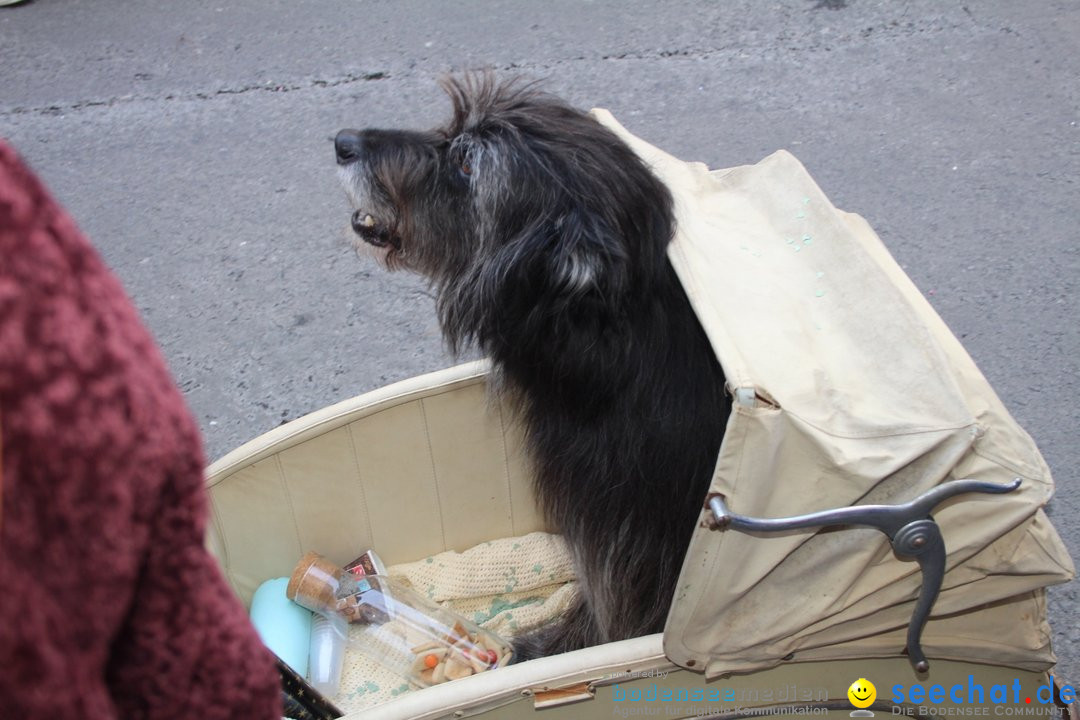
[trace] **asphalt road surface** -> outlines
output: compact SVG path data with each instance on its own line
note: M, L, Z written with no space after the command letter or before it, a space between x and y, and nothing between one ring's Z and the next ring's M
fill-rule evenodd
M1057 479L1058 492L1048 511L1075 557L1080 556L1079 412L1080 302L1080 4L1074 0L888 0L565 1L251 0L128 3L121 0L34 0L0 10L0 135L12 142L66 205L124 283L161 346L202 428L211 459L288 419L386 383L448 365L427 286L413 277L385 273L350 248L346 199L336 180L331 138L340 127L437 125L449 112L436 80L447 71L484 67L541 79L580 107L608 107L633 132L679 157L722 167L754 162L781 147L798 156L837 206L864 215L966 347L1014 415L1038 442ZM1061 677L1080 682L1076 583L1051 591L1051 618Z

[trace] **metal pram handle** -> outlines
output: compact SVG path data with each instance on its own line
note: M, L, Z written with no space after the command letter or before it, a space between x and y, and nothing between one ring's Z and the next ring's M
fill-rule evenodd
M922 585L907 631L907 649L910 661L917 672L928 672L929 664L920 645L921 634L941 588L945 569L946 550L940 530L930 513L941 502L958 495L973 492L999 494L1015 491L1020 487L1021 479L1016 477L1011 483L1001 484L966 479L946 482L903 504L852 506L779 519L753 518L732 513L727 507L722 495L712 495L707 502L714 516L716 530L732 529L744 532L775 533L804 529L844 525L876 528L888 536L894 550L900 557L917 559L922 575Z

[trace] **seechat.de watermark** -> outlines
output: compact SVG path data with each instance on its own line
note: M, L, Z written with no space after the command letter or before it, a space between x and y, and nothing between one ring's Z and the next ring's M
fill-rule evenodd
M1068 684L1055 685L1053 676L1045 683L1038 686L1034 693L1029 693L1024 690L1018 678L1009 683L998 683L987 686L977 681L973 675L968 675L966 683L956 683L949 685L896 684L892 686L890 700L894 704L892 714L944 716L1040 716L1057 714L1059 705L1075 702L1077 698L1077 688Z
M977 681L974 675L968 675L966 682L950 684L895 684L879 695L874 684L865 678L859 678L848 687L847 698L853 709L851 717L874 717L873 708L882 711L875 701L887 701L892 715L931 717L1049 716L1057 714L1061 705L1076 702L1077 688L1067 684L1056 684L1053 677L1032 692L1025 690L1020 680L986 685ZM665 715L669 716L706 715L732 711L731 702L759 714L769 714L769 710L791 714L826 714L825 703L829 699L827 689L791 686L767 689L752 689L721 686L703 687L671 687L650 683L643 686L613 686L614 714L626 717L633 715ZM667 704L666 711L658 708Z

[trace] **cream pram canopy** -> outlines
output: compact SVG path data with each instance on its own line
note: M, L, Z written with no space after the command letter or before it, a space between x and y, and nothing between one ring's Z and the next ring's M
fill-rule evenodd
M736 399L710 490L723 496L734 513L775 519L853 505L903 503L946 481L965 478L1001 483L1021 478L1020 490L1002 495L967 494L948 501L933 511L947 548L945 581L921 640L928 656L1044 670L1052 663L1043 587L1072 578L1072 560L1041 509L1053 493L1050 473L1031 438L1016 424L963 348L860 217L836 210L794 156L781 151L752 166L709 172L703 165L683 162L628 134L605 110L593 114L628 142L669 186L675 198L678 229L669 254L722 365ZM665 651L674 662L714 674L767 668L787 659L807 660L895 655L905 647L906 630L922 580L917 563L898 560L884 534L865 528L758 535L701 528L693 536L665 633Z

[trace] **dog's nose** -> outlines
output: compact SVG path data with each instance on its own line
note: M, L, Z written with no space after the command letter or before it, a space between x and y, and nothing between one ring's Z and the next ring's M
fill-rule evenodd
M358 160L363 155L364 140L362 135L359 131L348 129L340 131L335 138L335 148L338 164L344 165Z

